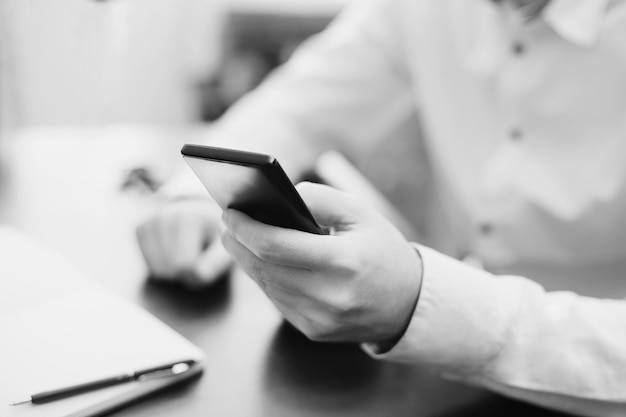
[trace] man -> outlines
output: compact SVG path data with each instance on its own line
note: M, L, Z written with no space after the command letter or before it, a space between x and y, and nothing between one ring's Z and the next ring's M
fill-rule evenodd
M626 238L623 215L626 211L626 2L601 0L504 1L472 0L365 0L354 2L325 33L310 42L280 71L228 113L216 128L211 142L275 154L294 179L303 172L320 150L331 146L352 154L390 135L419 113L434 177L434 232L429 241L412 245L393 227L356 197L319 185L301 184L298 189L318 221L333 228L331 236L319 236L263 225L232 209L223 214L222 243L242 268L257 281L285 317L312 339L358 341L375 358L428 364L445 376L476 384L525 401L581 415L626 415L626 301L621 301L625 290ZM201 250L217 229L216 213L211 218L206 204L188 200L172 204L138 231L145 255L156 275L173 276L182 273L210 281L209 267L217 258L218 245ZM618 299L592 298L565 291L548 291L535 280L552 289L576 289ZM484 270L453 259L469 255L481 261ZM305 152L303 142L315 149Z

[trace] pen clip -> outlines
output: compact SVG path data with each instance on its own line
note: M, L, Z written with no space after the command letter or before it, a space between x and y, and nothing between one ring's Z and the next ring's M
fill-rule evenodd
M159 378L179 375L185 373L191 369L191 364L187 362L180 362L182 363L177 363L166 369L161 369L147 372L137 376L136 379L139 382L145 382L145 381Z

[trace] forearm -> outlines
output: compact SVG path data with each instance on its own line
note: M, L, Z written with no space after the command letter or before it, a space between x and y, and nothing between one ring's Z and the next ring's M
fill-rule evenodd
M311 170L322 148L315 145L315 141L308 137L306 130L290 117L288 111L282 108L283 103L275 98L270 90L272 86L268 84L261 87L242 99L224 116L214 124L204 137L202 142L208 145L238 149L272 155L277 158L283 168L291 179L296 182ZM276 88L282 89L280 85Z
M258 88L242 98L215 125L207 137L207 142L271 154L277 157L292 179L297 180L305 171L310 170L317 156L326 149L332 148L354 156L384 139L413 115L415 111L404 69L404 59L396 22L397 2L389 0L364 0L349 4L326 30L305 42L288 62L273 73Z
M444 375L483 386L506 395L541 405L577 414L602 416L623 415L626 411L626 301L598 300L564 292L547 293L540 285L522 277L496 276L473 268L426 248L420 248L424 261L424 280L419 302L408 330L398 344L388 353L379 357L392 360L418 362L432 366Z

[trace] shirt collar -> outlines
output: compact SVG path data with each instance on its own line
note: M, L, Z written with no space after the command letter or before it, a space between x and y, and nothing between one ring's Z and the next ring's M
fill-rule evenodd
M545 22L557 33L565 39L580 46L591 46L596 40L600 32L607 7L610 0L552 0L542 12L542 16Z

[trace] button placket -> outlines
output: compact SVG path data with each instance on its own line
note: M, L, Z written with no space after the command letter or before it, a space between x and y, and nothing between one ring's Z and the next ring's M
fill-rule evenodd
M522 33L523 27L521 26L512 34L511 47L511 55L512 53L511 65L516 69L514 70L519 71L519 66L522 65L521 57L527 53L527 45L523 38ZM514 142L519 142L524 136L524 131L519 120L519 112L514 103L511 103L512 116L513 116L508 128L508 139Z

